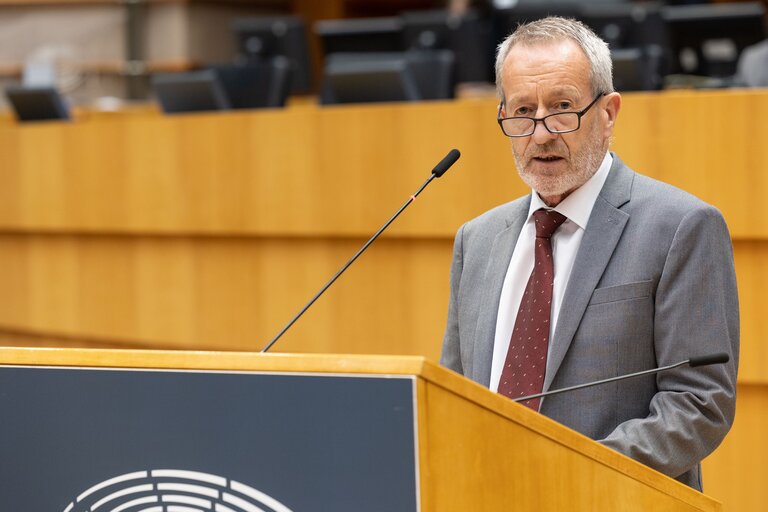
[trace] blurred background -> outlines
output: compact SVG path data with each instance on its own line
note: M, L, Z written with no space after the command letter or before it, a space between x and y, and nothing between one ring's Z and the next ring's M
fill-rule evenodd
M0 2L0 86L52 87L63 96L64 106L84 106L106 111L127 103L156 101L167 110L280 107L289 99L303 98L327 104L362 101L445 99L460 96L492 94L494 47L520 22L555 14L577 18L591 26L612 46L617 90L628 91L684 87L705 88L766 85L765 62L739 66L739 60L766 39L765 2L703 1L640 2L616 0L579 1L495 0L330 0L319 2L307 0L133 0L121 1L16 0ZM182 89L188 97L166 103L162 97L178 95Z

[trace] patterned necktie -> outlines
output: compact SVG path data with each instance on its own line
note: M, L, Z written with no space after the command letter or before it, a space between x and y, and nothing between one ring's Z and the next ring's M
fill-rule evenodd
M534 267L524 292L513 330L498 389L499 393L512 399L542 392L546 366L550 327L551 306L554 270L551 241L551 236L567 218L556 211L540 209L533 213L536 231ZM530 408L538 412L541 398L537 398L522 403Z

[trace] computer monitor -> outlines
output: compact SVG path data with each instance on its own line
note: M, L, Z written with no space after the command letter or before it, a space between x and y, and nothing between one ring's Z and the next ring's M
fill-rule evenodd
M409 70L414 79L420 99L425 100L438 100L451 99L455 96L456 74L456 61L453 50L410 50L402 54Z
M409 50L425 51L448 50L452 52L455 58L455 74L457 82L489 82L493 80L493 69L494 47L490 20L481 18L477 11L471 10L461 16L453 16L445 9L420 11L406 11L401 14L403 29L403 46Z
M321 104L416 101L421 99L415 79L404 56L400 54L374 54L367 58L365 54L331 54L326 61L323 89L321 96Z
M13 109L17 120L22 122L60 120L69 120L70 116L68 108L60 94L55 88L51 87L9 86L4 91Z
M582 8L580 4L566 1L531 0L519 0L514 7L497 9L494 12L494 45L502 41L517 28L519 24L538 20L550 16L558 16L569 18L582 19Z
M325 56L335 53L397 52L405 50L403 43L403 30L402 19L395 17L381 17L379 18L369 18L326 20L316 22L314 26L315 32L320 38Z
M268 61L276 57L285 57L291 65L291 91L295 93L304 93L310 90L312 85L306 29L303 19L297 16L267 16L257 17L238 18L233 21L232 28L235 35L240 63L251 63Z
M669 38L666 25L662 17L661 4L655 2L631 3L620 3L607 4L593 3L585 3L582 8L581 18L583 22L591 28L604 40L608 43L611 50L631 48L640 48L651 45L662 47L667 47L669 43Z
M209 111L225 110L231 107L224 90L214 70L203 70L194 72L159 74L152 76L152 86L163 111L168 114Z
M243 64L232 64L212 66L210 69L214 71L222 86L231 108L236 109L249 109L279 107L285 106L290 90L290 79L291 67L286 58L278 56L268 60Z
M643 51L639 48L624 48L611 51L613 70L613 82L615 90L621 92L632 91L659 90L662 85L662 76L659 69L658 55Z
M672 62L672 72L717 77L726 77L735 74L739 54L744 48L766 39L765 15L763 6L755 1L750 3L735 3L667 6L662 9L662 16L669 27L670 41L673 55Z

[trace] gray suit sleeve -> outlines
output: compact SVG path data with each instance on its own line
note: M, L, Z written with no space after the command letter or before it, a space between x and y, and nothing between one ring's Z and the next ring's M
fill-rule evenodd
M718 446L732 425L735 412L735 399L739 344L739 310L731 240L723 218L715 208L696 208L685 215L678 227L668 253L656 292L654 318L654 346L658 365L665 365L692 357L725 351L732 358L728 364L694 368L684 367L657 374L657 391L650 404L647 417L622 422L602 443L668 475L677 476L691 469Z
M459 287L463 265L463 239L464 225L457 232L454 242L452 262L450 274L450 297L447 323L443 343L440 363L445 367L457 372L463 375L463 369L461 359L458 313L458 299Z

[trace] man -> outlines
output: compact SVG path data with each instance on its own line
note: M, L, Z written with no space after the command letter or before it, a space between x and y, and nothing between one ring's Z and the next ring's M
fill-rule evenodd
M726 351L731 359L728 364L693 368L686 366L658 374L523 402L527 406L645 464L701 490L700 461L720 444L734 418L739 329L737 295L731 243L725 222L717 210L681 190L635 173L607 149L621 105L620 95L613 91L610 54L607 45L580 22L553 17L521 26L499 46L496 64L497 85L500 96L499 123L510 140L518 172L533 193L494 209L462 226L456 235L451 276L451 298L441 363L495 391L514 398L666 365L693 357Z

